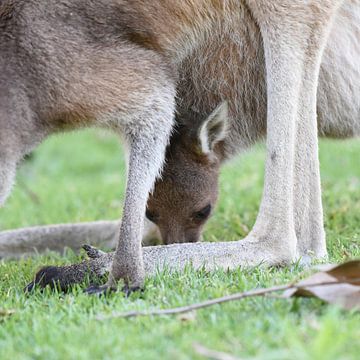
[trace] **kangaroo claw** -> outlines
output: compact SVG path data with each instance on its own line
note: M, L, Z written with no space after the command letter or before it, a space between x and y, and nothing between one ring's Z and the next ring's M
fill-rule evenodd
M110 286L106 285L92 285L83 291L87 294L92 295L105 296L111 293L116 291L116 289ZM124 296L128 297L133 293L139 291L144 291L144 289L140 287L136 286L137 287L131 287L127 285L126 285L122 288L122 292L126 295Z
M122 292L126 295L124 296L129 297L132 293L140 291L141 292L145 291L144 290L144 287L134 286L125 285L122 289Z
M88 257L94 259L98 258L106 254L106 253L90 245L86 244L85 243L82 247L85 251Z
M92 285L83 291L87 294L90 295L92 295L105 296L115 291L115 289L107 285Z

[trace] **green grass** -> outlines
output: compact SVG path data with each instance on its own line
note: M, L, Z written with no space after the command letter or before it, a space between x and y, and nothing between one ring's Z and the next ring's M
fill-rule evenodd
M52 253L17 261L0 261L0 359L202 359L194 351L193 344L198 343L215 350L227 352L242 358L271 359L357 359L360 352L360 313L346 312L313 299L285 300L265 298L248 299L198 311L195 316L186 318L170 317L108 320L100 322L93 318L98 314L135 309L164 308L193 302L257 287L286 283L299 277L304 270L297 266L281 269L255 269L233 271L195 272L190 268L178 274L161 273L147 280L146 292L134 294L128 300L119 292L106 298L88 297L82 293L83 284L66 295L46 290L26 297L21 290L39 267L45 264L62 264L80 260L78 256L68 250L64 256ZM31 225L119 218L124 192L124 165L118 141L113 137L91 131L53 137L41 146L19 171L18 183L5 208L0 210L0 230ZM321 164L325 218L330 261L339 262L354 257L360 257L359 235L360 221L360 142L356 140L341 142L321 141ZM262 191L264 152L261 146L226 165L221 175L221 198L215 215L206 228L205 239L209 241L238 239L246 234L254 222ZM3 314L4 310L15 310L11 317Z

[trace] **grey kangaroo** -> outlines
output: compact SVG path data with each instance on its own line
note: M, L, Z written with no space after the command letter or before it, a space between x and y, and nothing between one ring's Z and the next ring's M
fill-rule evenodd
M0 3L0 145L0 201L4 201L10 190L18 161L47 135L59 131L86 126L110 127L122 136L128 148L128 181L118 244L114 254L105 254L87 247L94 272L111 271L106 285L89 289L89 292L102 292L115 287L121 278L130 289L142 287L145 274L166 263L174 268L181 268L188 260L197 265L232 267L263 262L269 265L287 264L299 257L321 258L327 256L322 213L317 136L349 137L360 134L360 41L360 1L242 0L193 0L188 2L124 0L31 1L7 0ZM266 136L267 154L264 190L257 220L250 234L242 241L207 244L203 243L141 248L143 221L147 205L147 217L158 225L165 242L196 241L217 197L217 177L221 162ZM180 202L189 208L180 217L192 220L192 227L178 222L171 208ZM35 279L56 279L60 273L54 267L40 272ZM180 125L166 151L177 111ZM77 274L82 274L88 263L77 264ZM71 266L61 273L71 281ZM162 169L166 153L167 163L161 177L155 182Z

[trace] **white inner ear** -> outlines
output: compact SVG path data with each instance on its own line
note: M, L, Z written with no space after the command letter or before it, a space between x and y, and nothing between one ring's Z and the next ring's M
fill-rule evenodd
M226 101L224 101L213 111L203 123L200 127L198 135L200 146L203 153L207 154L213 151L214 147L217 143L225 138L227 133L228 127L228 105Z

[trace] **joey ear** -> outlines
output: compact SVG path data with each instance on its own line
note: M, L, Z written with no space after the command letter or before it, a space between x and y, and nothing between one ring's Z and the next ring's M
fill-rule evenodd
M208 116L200 126L198 133L198 139L201 150L204 154L210 153L214 148L216 144L224 139L226 135L228 128L228 105L226 101L224 101Z

